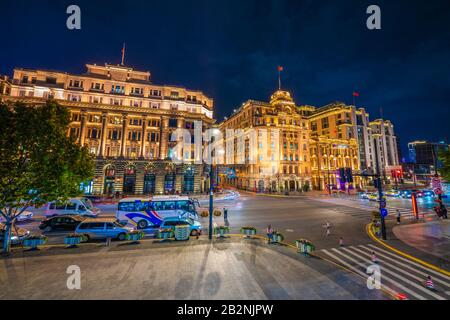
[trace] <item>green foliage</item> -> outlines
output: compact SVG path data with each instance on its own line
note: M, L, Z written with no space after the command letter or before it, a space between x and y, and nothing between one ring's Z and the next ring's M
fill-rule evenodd
M93 159L86 147L81 147L71 138L67 137L69 121L69 111L51 100L42 106L29 106L18 104L12 106L0 105L0 167L0 192L3 196L0 200L0 209L4 213L6 208L17 208L26 205L41 206L50 201L63 200L80 194L79 184L92 178L94 169Z
M443 165L443 167L439 170L441 175L443 179L444 180L448 182L450 181L450 149L446 151L441 151L439 154L439 160L442 161Z
M304 182L306 183L302 186L303 192L308 192L310 188L309 182Z
M10 226L18 216L29 206L39 207L51 201L63 201L80 194L79 184L91 179L94 173L94 165L93 158L86 147L81 147L74 139L67 136L70 114L68 110L54 101L48 101L44 105L32 106L19 103L12 105L0 104L0 195L0 212ZM6 245L5 251L9 250Z

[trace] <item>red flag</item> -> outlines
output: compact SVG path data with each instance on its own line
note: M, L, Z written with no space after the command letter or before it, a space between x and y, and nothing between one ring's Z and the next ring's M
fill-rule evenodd
M278 70L279 72L283 71L283 67L282 66L278 66Z
M354 98L355 97L359 97L359 93L355 91L353 93Z

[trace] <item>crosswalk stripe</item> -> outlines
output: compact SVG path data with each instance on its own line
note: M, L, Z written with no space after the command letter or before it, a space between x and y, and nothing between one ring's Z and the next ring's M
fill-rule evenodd
M378 247L372 244L369 244L370 247L395 257L396 258L409 263L418 267L428 272L428 273L432 273L439 277L443 278L450 281L450 277L431 269L424 266L413 261L407 259L398 255L392 253L384 249Z
M377 256L380 256L395 263L416 273L419 274L424 277L428 276L430 274L421 271L407 264L401 262L392 258L387 256L380 252L376 252ZM438 278L434 278L435 282L437 282L447 287L450 287L450 283L447 282ZM358 247L360 247L367 250L368 251L375 251L361 245ZM406 274L406 271L402 271L405 272Z
M321 251L342 265L351 270L355 272L364 278L368 278L370 276L344 261L327 250L323 249ZM388 292L393 296L397 296L397 293L392 289L388 287L383 284L381 284L382 289Z
M428 299L417 293L411 290L393 279L384 274L383 273L382 278L391 283L405 292L410 294L410 295L415 297L420 300L428 300ZM332 250L346 258L348 260L361 267L366 268L368 267L363 263L357 261L351 257L342 252L334 248ZM383 269L381 269L381 271L386 271Z
M409 274L405 272L399 268L391 264L382 264L382 271L388 273L401 280L425 293L430 295L439 300L447 300L439 295L416 283L409 280L402 276L397 272L397 273L389 269L396 270L404 274L406 273L409 277L419 281L419 284L425 280L416 276ZM351 254L363 260L367 259L351 251L346 248L341 248ZM351 248L365 255L370 259L370 255L354 247ZM385 262L382 259L377 259L381 262Z

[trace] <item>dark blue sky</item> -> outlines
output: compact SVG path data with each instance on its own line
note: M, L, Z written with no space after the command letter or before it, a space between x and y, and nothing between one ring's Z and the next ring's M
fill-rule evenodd
M193 89L200 89L215 99L216 117L220 120L247 99L267 100L277 86L277 65L283 65L283 87L291 91L297 103L320 106L336 100L352 103L351 92L355 86L360 93L357 105L366 107L373 119L379 117L381 107L385 117L392 120L403 145L414 139L442 140L450 136L449 121L450 97L450 0L406 1L294 0L252 0L118 1L42 1L0 0L0 20L2 24L2 39L0 47L0 73L11 75L13 67L46 68L78 73L84 71L84 63L119 63L122 43L127 42L126 64L136 68L151 71L154 83L181 85ZM69 31L66 27L66 7L71 4L80 5L82 12L82 31ZM382 30L372 32L366 28L366 7L371 4L378 4L382 11Z

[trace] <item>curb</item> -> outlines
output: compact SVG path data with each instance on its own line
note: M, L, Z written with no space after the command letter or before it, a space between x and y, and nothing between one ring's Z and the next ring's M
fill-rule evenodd
M450 276L450 272L434 265L424 261L416 257L410 255L393 247L389 245L384 241L380 239L379 239L373 234L372 229L372 223L370 223L366 225L366 231L370 238L374 241L380 244L386 248L404 257L420 264L431 269L440 273L447 276Z

